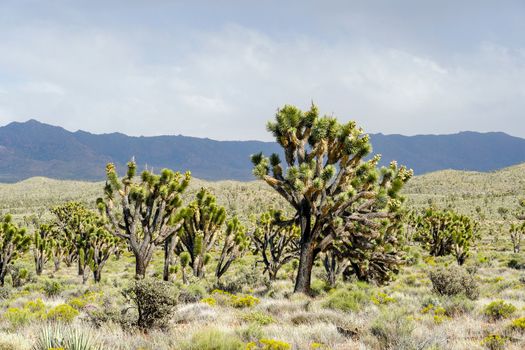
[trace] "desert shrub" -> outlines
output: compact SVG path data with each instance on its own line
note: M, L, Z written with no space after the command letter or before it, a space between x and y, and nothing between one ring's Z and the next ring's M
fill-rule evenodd
M47 314L47 319L60 322L69 323L73 321L75 317L79 316L79 312L71 306L67 304L61 304L50 309Z
M415 328L413 321L404 314L403 310L397 309L385 309L373 322L370 331L378 340L382 349L410 349L415 348L412 343L412 334Z
M11 295L12 294L12 290L10 288L2 287L4 288L0 288L0 301L8 299Z
M252 342L247 344L246 349L247 350L290 350L292 346L288 343L283 341L272 339L261 339L257 342Z
M12 327L16 328L27 324L34 320L42 320L46 318L45 307L44 302L40 299L36 299L36 300L25 303L22 308L11 307L7 309L3 316L7 320L8 320Z
M16 288L21 287L27 283L31 278L32 277L28 269L20 264L16 263L10 266L9 266L8 270L11 277L12 282L12 286Z
M33 318L29 310L23 308L19 308L11 307L6 310L3 315L3 318L7 320L11 325L11 326L15 328L28 324Z
M337 290L329 294L327 298L323 304L324 307L332 309L336 309L348 312L353 311L359 311L365 303L369 302L370 298L368 296L364 291L358 289L356 290Z
M456 295L458 296L447 297L441 298L441 305L446 311L446 315L450 317L456 317L465 314L467 314L473 311L475 307L474 302L462 295Z
M208 303L214 303L211 299L215 300L215 304L227 306L232 306L236 308L243 308L252 307L259 304L260 300L257 298L247 294L240 294L236 295L226 291L216 289L212 291L212 298L206 298L211 300L204 300Z
M241 340L233 334L224 332L214 329L205 329L197 332L193 335L190 342L183 343L180 350L244 350L245 348Z
M138 327L145 329L164 326L171 315L177 302L177 290L169 283L158 280L147 278L133 282L131 286L123 290L123 295L136 309L138 313L138 318L136 323Z
M247 322L251 322L262 326L267 325L268 325L274 322L274 320L272 316L266 313L258 311L254 311L256 312L253 312L242 315L242 319Z
M69 305L75 309L80 311L80 310L84 309L87 305L95 303L97 300L101 298L102 294L103 293L99 293L88 291L81 296L70 298L67 303Z
M509 260L507 264L508 267L514 269L518 270L525 269L525 263L521 262L516 259L512 258L514 259Z
M208 297L200 300L201 303L204 303L210 306L215 306L217 303L216 299L212 297Z
M243 341L248 342L253 342L258 340L259 339L263 338L264 335L261 326L257 324L253 323L252 323L248 325L249 326L238 328L236 329L236 333Z
M372 303L373 303L376 305L385 305L396 302L396 299L391 297L384 293L380 292L378 292L378 293L372 296L371 299Z
M196 284L191 284L186 287L181 289L180 292L179 298L179 302L184 303L190 303L197 302L204 298L207 294L206 290L202 285Z
M464 295L473 301L479 297L479 288L473 276L461 268L448 268L450 269L440 268L430 272L429 276L432 283L434 292L435 292L441 295L451 296L458 295Z
M502 337L499 335L488 335L490 336L486 336L481 342L481 345L490 350L501 350L505 349L506 339L507 338Z
M58 324L53 324L41 329L36 339L36 341L32 349L35 350L65 349L70 350L100 350L103 348L96 346L93 339L86 333L76 329L66 328Z
M64 286L59 281L53 280L46 280L44 283L43 290L45 295L50 298L58 296L64 290Z
M521 317L516 319L511 322L510 327L511 329L524 333L525 331L525 317Z
M483 312L485 316L492 320L497 320L510 317L515 313L516 309L514 305L510 303L506 303L505 301L501 300L497 300L492 302L485 306Z
M245 308L252 307L260 303L259 299L250 295L233 295L231 299L231 305L236 308Z

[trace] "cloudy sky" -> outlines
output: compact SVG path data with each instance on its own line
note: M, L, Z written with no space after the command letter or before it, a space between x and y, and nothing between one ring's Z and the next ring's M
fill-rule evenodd
M0 125L33 118L73 130L81 129L97 133L117 131L133 135L179 134L220 139L269 139L264 126L279 106L289 103L306 109L313 99L323 112L345 120L354 119L369 132L412 134L451 133L464 130L501 131L525 138L525 1L446 0L322 1L217 0L199 1L126 0L54 1L1 0L0 5Z

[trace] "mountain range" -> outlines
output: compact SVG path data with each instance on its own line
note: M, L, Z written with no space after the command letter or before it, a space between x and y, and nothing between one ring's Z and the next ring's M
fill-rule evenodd
M95 134L83 131L70 132L61 127L49 125L32 119L26 122L13 122L0 128L0 182L14 182L35 176L43 176L60 179L93 180L103 180L106 162L114 162L123 174L126 162L134 156L140 168L159 170L166 167L182 171L191 170L194 177L209 180L231 179L244 181L252 180L250 155L261 151L268 155L282 150L275 142L249 141L218 141L209 139L183 136L170 136L134 137L119 133ZM374 152L382 154L382 163L387 164L393 159L413 169L418 174L447 169L482 171L490 171L525 162L525 139L511 136L501 132L480 133L476 132L462 132L448 135L420 135L414 136L370 134Z

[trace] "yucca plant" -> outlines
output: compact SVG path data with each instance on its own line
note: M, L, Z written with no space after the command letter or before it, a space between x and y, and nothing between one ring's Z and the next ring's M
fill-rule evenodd
M61 349L68 350L101 350L102 348L96 344L92 337L76 328L69 327L56 323L58 324L50 324L42 328L32 349L37 350Z

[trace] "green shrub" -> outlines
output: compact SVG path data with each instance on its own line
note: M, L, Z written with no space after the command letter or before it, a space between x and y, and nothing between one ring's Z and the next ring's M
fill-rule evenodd
M255 323L262 326L267 325L268 325L274 322L274 320L272 316L266 313L258 311L257 311L246 314L240 317L245 321Z
M63 291L64 287L59 281L53 280L46 280L43 287L44 293L46 296L51 298L54 297L58 296Z
M502 337L499 335L488 335L490 336L486 336L481 342L481 345L490 350L501 350L505 349L506 339L507 338Z
M4 312L3 316L11 325L13 327L17 328L24 325L28 324L33 318L31 313L28 309L11 307Z
M35 299L37 300L26 302L22 308L11 307L7 309L3 316L7 320L8 320L12 327L16 328L27 324L34 320L42 320L46 318L45 307L44 302L40 299Z
M348 312L353 311L353 312L358 311L362 308L362 306L370 300L367 294L363 291L358 289L359 290L337 290L329 294L326 300L323 304L324 307L332 309L336 309Z
M485 306L483 313L487 317L492 320L497 320L510 317L514 314L516 310L515 306L502 300L496 300Z
M516 330L522 332L522 333L525 332L525 317L521 317L512 321L510 327L511 328L514 330Z
M250 295L235 295L231 297L231 305L236 308L245 308L252 307L258 304L259 304L260 300L257 298Z
M479 288L473 276L463 269L458 267L453 268L439 268L430 272L429 276L432 283L434 292L444 296L464 295L473 301L479 297Z
M450 317L455 317L470 313L474 310L475 306L474 302L467 298L463 295L457 295L459 296L445 297L441 299L441 305L446 311L446 315Z
M206 297L207 293L205 288L201 285L197 284L192 284L180 290L179 301L182 303L192 303L197 302Z
M61 304L50 309L47 314L47 319L60 322L69 323L73 321L75 317L79 316L79 312L71 306L67 304Z
M214 329L205 329L197 332L193 335L190 342L184 343L181 346L181 350L244 350L245 348L241 340L233 334L224 332Z
M409 349L416 348L413 343L412 334L415 328L413 321L407 317L404 311L400 309L386 309L374 320L370 329L371 333L376 337L380 344L380 349Z
M247 344L246 349L247 350L290 350L292 346L288 343L283 341L272 339L261 339L257 342L252 342Z
M154 279L147 278L135 281L131 286L123 290L123 295L136 309L138 313L137 326L143 329L158 327L164 327L172 313L177 303L178 292L170 283Z
M385 305L396 302L396 299L391 297L384 293L380 292L379 292L371 297L371 301L376 305Z

